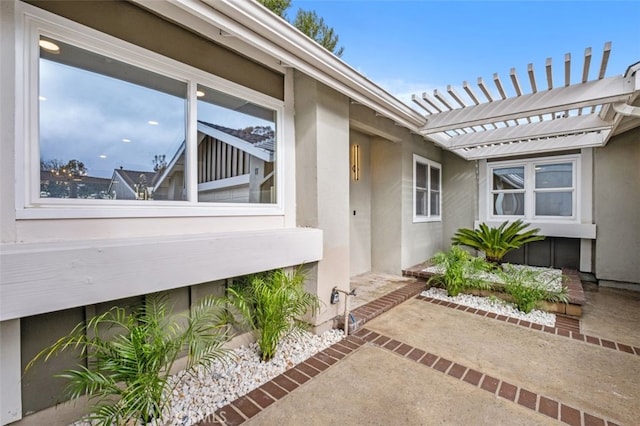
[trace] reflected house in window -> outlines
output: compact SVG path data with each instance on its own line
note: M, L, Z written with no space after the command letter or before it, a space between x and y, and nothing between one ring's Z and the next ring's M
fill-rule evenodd
M270 126L260 126L243 129L232 129L219 125L198 121L198 202L275 203L275 132ZM183 142L168 164L155 171L139 171L120 169L115 169L108 192L113 198L123 200L187 200L186 193L184 170L185 143Z
M259 126L242 129L234 129L198 120L198 173L198 202L268 203L275 203L275 132L270 126ZM159 176L154 186L154 199L162 199L184 189L184 154L185 144L183 143L166 167L159 172Z
M146 200L153 198L153 189L158 173L156 172L128 170L121 168L115 170L108 189L109 196L114 199L135 200Z

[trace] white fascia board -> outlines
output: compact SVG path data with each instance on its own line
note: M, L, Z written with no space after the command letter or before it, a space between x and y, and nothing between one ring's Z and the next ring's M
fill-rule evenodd
M526 124L515 126L464 134L451 137L449 147L451 149L455 149L478 146L486 144L491 144L561 136L569 134L585 133L611 129L614 123L602 120L597 114L589 114L587 115L577 116Z
M423 116L368 79L327 50L309 38L297 29L256 2L252 1L222 0L174 0L170 3L189 15L176 13L172 8L160 7L164 2L149 0L132 0L142 6L190 28L196 29L206 35L220 30L256 48L261 52L268 52L271 56L284 65L297 69L324 84L383 115L412 131L416 131L426 123ZM207 30L203 24L208 24L211 28Z
M597 133L591 133L579 135L571 135L533 141L510 144L498 145L477 148L468 151L458 150L453 151L467 160L477 160L489 158L496 158L534 154L538 154L584 148L597 147L603 146L604 142L609 136L611 130L607 130Z
M620 76L603 79L529 94L442 112L429 116L426 126L420 130L422 134L439 132L459 128L463 128L540 115L561 111L621 101L627 101L634 90L634 86L630 80Z

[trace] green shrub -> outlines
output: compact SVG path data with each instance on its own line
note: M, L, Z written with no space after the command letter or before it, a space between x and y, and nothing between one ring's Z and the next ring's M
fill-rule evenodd
M481 273L488 270L489 266L485 260L471 255L459 246L453 246L449 251L437 253L432 259L433 264L443 270L442 274L432 276L429 280L429 283L436 282L440 284L446 289L449 296L455 297L461 292L470 289L490 290L492 284L478 276Z
M300 319L310 310L313 314L319 307L319 300L316 296L306 292L303 286L305 277L300 268L290 274L281 269L251 276L238 281L228 289L228 297L230 304L237 309L245 323L255 332L258 345L261 351L261 360L268 361L275 355L278 345L282 338L289 333L307 329L309 324Z
M92 400L97 400L88 419L100 425L148 423L153 420L159 420L167 404L171 389L168 381L173 364L179 356L188 355L187 371L192 373L197 366L209 367L215 360L225 360L229 353L221 347L228 339L228 327L225 323L224 305L220 299L209 297L204 298L192 308L189 314L171 317L167 303L167 295L156 294L148 297L144 304L132 313L127 314L123 308L114 307L105 313L77 325L71 332L40 352L27 364L26 371L39 359L46 361L59 352L69 349L79 349L83 360L88 356L88 367L79 365L77 370L67 370L56 376L68 379L67 391L72 400L85 394Z
M562 285L560 291L555 291L549 290L549 283L544 281L544 271L539 271L527 268L517 268L509 265L503 270L496 271L504 283L505 292L511 296L516 307L521 311L525 313L529 313L543 301L567 303L568 299L567 288Z
M474 229L460 228L456 233L452 239L453 243L467 246L482 251L488 261L494 264L500 264L504 256L510 251L518 248L526 243L543 240L545 237L537 235L539 228L520 233L529 226L520 219L510 224L508 221L503 222L499 227L490 227L483 223L480 224L478 229Z

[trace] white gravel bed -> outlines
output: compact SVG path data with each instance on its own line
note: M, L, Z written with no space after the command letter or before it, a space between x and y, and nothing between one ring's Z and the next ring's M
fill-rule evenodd
M260 362L258 345L254 343L234 350L234 359L225 364L218 361L208 373L203 369L199 369L197 375L190 376L180 373L172 378L182 381L173 392L170 403L171 411L164 419L167 425L190 425L202 420L222 407L272 379L297 364L339 341L344 337L342 330L331 330L320 335L304 332L299 335L290 335L281 342L273 359L267 362Z
M511 264L505 264L502 265L503 268L526 269L534 271L538 273L537 278L537 282L550 291L560 291L562 287L562 271L558 269L543 267L537 267L525 265ZM475 276L489 282L503 284L502 279L497 274L489 272L480 272ZM444 268L437 266L431 266L422 270L425 272L436 274L444 274Z
M344 337L342 330L330 330L318 336L308 332L285 337L281 342L273 359L267 362L261 362L257 343L255 343L232 350L233 354L227 362L215 362L208 372L201 368L194 374L188 375L183 371L169 378L172 385L178 382L170 397L169 408L159 425L185 426L194 424L207 418L212 419L212 415L215 411L272 379L297 364L339 341ZM90 422L78 421L72 426L90 426Z
M497 298L480 297L475 295L461 294L454 297L448 296L446 290L440 288L432 287L420 294L425 297L430 297L436 299L444 300L458 304L510 317L516 318L543 325L555 327L556 318L555 314L535 309L528 314L526 314L516 309L512 304Z

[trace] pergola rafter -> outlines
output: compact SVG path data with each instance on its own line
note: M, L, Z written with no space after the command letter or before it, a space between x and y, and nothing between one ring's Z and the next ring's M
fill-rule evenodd
M611 43L605 43L597 78L589 81L588 77L592 58L591 47L585 50L580 83L571 84L571 71L572 59L570 53L564 56L562 82L554 87L552 61L549 57L545 63L545 88L541 91L535 75L533 64L528 64L527 73L531 89L530 93L525 93L514 68L510 69L509 77L515 96L509 96L504 84L496 72L492 79L498 96L494 95L488 84L480 77L477 81L478 93L465 81L462 86L468 97L464 97L451 86L447 86L446 92L435 90L432 96L426 93L411 98L426 114L427 124L420 129L420 134L467 159L488 158L540 153L605 145L619 124L627 117L624 126L627 130L640 125L640 117L636 116L637 110L631 106L640 93L640 65L631 66L625 75L605 78L606 70L611 50Z

